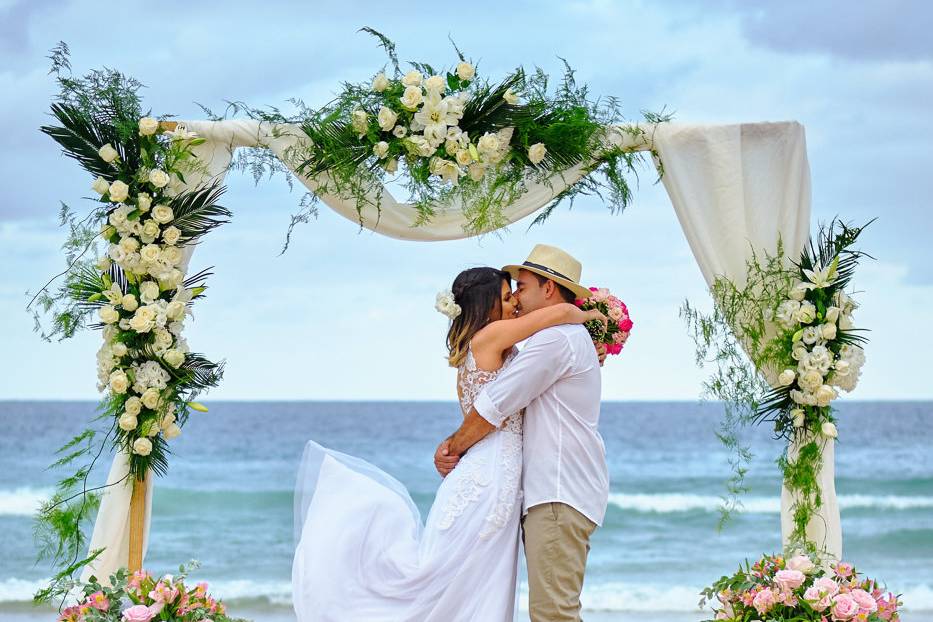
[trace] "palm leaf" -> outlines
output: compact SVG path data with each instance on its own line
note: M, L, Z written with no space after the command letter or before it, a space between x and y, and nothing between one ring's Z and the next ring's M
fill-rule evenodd
M208 186L176 196L171 205L174 215L173 225L181 231L181 240L186 242L196 240L215 228L228 222L232 215L230 211L216 202L226 189L216 182Z
M126 151L118 141L117 132L113 126L105 123L99 123L93 118L87 115L73 105L52 103L52 115L62 124L58 126L42 126L39 130L49 136L60 145L64 154L74 159L93 176L102 176L110 182L117 177L117 169L100 158L98 151L104 144L109 143L116 148L123 159Z

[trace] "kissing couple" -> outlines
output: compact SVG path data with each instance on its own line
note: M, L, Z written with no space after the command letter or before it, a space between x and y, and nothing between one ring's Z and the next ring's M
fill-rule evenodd
M292 575L294 606L299 622L511 622L515 617L520 540L523 544L528 570L530 619L534 622L580 621L580 601L590 537L603 520L608 500L608 474L603 440L598 430L603 351L595 346L584 322L609 320L597 310L583 311L574 302L593 293L580 284L582 265L568 253L554 246L537 245L524 263L497 269L485 267L466 269L455 278L450 291L438 295L437 307L451 319L447 342L449 364L457 369L457 393L463 414L462 426L439 444L433 462L443 478L424 525L409 492L395 478L363 460L307 442L295 495L296 545Z

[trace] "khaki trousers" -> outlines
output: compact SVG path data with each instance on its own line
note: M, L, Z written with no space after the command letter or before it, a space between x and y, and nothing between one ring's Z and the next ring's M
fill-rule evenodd
M590 537L597 525L570 506L556 501L533 506L522 519L523 539L528 570L530 618L532 622L580 622L580 594L582 590Z

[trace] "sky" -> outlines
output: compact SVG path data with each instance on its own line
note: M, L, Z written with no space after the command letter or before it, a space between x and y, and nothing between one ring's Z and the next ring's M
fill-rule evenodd
M293 97L318 106L331 99L343 81L366 81L387 59L361 26L371 26L395 40L401 58L451 65L457 61L448 36L494 80L521 64L559 75L563 56L595 95L615 95L632 121L644 110L672 112L678 122L715 123L798 120L806 129L813 184L813 226L836 215L857 225L879 217L861 237L861 248L872 255L856 274L857 324L872 330L861 384L847 399L933 399L932 267L933 121L928 105L933 99L933 6L925 2L825 1L758 3L724 0L704 2L538 2L404 3L404 11L383 3L120 2L87 4L73 1L0 1L0 120L4 129L0 154L0 399L96 399L95 356L101 336L90 330L64 342L44 343L34 331L26 297L64 267L57 216L61 200L83 212L91 179L39 132L55 89L46 55L60 41L68 42L76 74L107 65L144 82L143 102L154 114L203 119L199 104L221 111L228 100L283 107ZM536 242L560 245L582 261L584 282L610 288L627 302L635 324L627 349L604 367L604 400L693 400L699 397L705 372L695 365L693 344L678 311L685 300L709 308L707 289L663 188L645 167L630 208L615 216L595 197L562 207L543 225L530 227L530 217L498 235L448 242L402 242L364 231L322 206L318 219L298 227L288 252L279 255L289 220L300 198L280 178L259 182L231 172L224 204L235 214L231 223L210 234L193 255L191 270L214 266L206 299L198 302L185 333L193 349L228 365L224 382L204 400L455 400L454 374L443 358L447 320L433 309L434 297L463 268L521 262Z

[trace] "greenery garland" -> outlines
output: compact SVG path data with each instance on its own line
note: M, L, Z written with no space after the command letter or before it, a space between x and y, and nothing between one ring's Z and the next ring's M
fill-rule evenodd
M410 62L411 71L402 71L393 41L369 27L362 30L378 38L391 64L365 83L346 83L335 99L317 110L293 99L299 111L290 117L277 110L258 110L241 103L231 104L232 110L272 124L298 123L306 139L288 150L288 158L297 164L297 172L315 179L318 194L328 194L353 202L360 217L368 206L380 211L386 182L403 182L415 209L412 226L424 225L436 215L437 206L459 200L468 219L466 233L476 235L506 226L503 209L521 199L531 182L552 186L552 179L581 164L586 176L557 195L538 215L532 224L542 224L561 202L589 194L600 196L614 214L624 209L633 199L627 176L636 173L644 154L610 144L612 132L625 132L648 149L657 162L648 127L631 126L615 127L623 122L619 101L613 97L592 101L587 86L576 83L573 69L564 61L565 73L552 93L549 88L550 78L539 68L528 74L521 66L498 83L479 78L475 67L454 44L459 62L452 68L439 68L424 62ZM252 171L257 180L265 173L282 172L283 166L256 150L244 153L236 165ZM642 112L649 126L670 120L669 115ZM317 198L306 195L304 215L314 210Z
M823 504L818 480L824 443L838 436L831 404L841 390L852 391L857 384L867 339L850 319L857 304L846 293L859 259L867 254L851 249L864 227L852 227L834 219L828 226L821 226L815 240L811 239L796 262L785 256L780 240L775 255L753 253L747 264L746 282L739 284L720 276L710 289L715 304L712 314L704 314L686 302L681 310L697 347L697 364L713 361L717 367L704 385L704 394L723 402L726 411L717 436L732 453L730 461L733 471L721 511L721 527L739 505L739 495L745 491L744 478L751 455L748 448L738 441L738 428L749 424L772 423L776 439L784 439L788 445L778 461L786 488L796 496L792 509L794 528L787 545L788 552L820 553L820 544L808 540L805 529Z
M168 468L169 441L179 435L191 409L206 410L194 400L199 393L220 383L224 366L190 351L182 333L188 308L205 293L208 270L187 277L185 248L228 219L231 213L217 203L224 189L216 184L185 191L185 175L199 168L191 149L202 140L185 132L161 133L158 120L143 114L138 93L141 84L113 70L94 71L82 78L71 77L67 46L62 43L52 51L51 59L60 92L52 108L53 124L40 128L96 179L92 186L98 195L88 215L80 219L64 204L61 216L70 233L65 245L68 262L63 285L53 293L46 284L29 303L44 338L68 338L84 327L103 331L104 342L98 354L99 390L106 392L99 406L99 418L109 422L101 440L98 431L87 429L61 448L54 468L79 463L75 473L64 478L38 514L35 528L40 559L47 557L60 567L50 586L35 596L40 601L63 595L64 582L101 552L97 551L82 559L85 540L81 528L98 506L97 490L87 488L88 474L107 446L128 454L130 478L143 479L150 470L161 476ZM51 327L42 327L39 312L51 314Z

